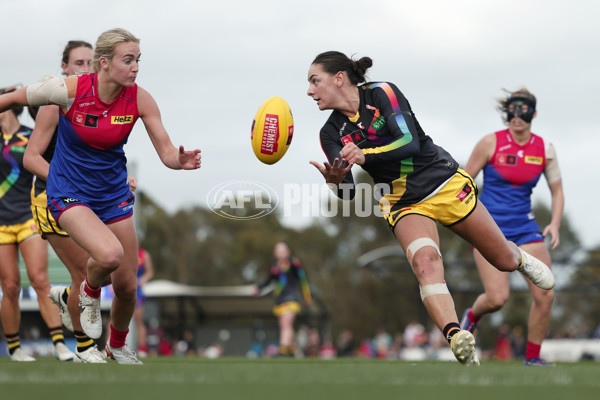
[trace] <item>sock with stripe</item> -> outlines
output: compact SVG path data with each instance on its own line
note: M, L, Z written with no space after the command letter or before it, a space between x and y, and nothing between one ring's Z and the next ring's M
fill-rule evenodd
M77 352L81 353L89 349L90 348L94 345L94 341L82 331L74 331L74 335L77 341Z
M87 276L86 277L84 286L84 290L87 295L94 298L99 298L101 294L101 285L96 287L92 286L89 282Z
M447 339L449 343L450 343L453 336L461 330L460 326L457 322L453 322L448 324L444 327L443 332L444 335Z
M475 316L472 309L470 309L467 314L469 319L472 323L477 324L482 317L483 316Z
M5 334L5 337L7 341L8 350L10 355L12 355L16 349L20 348L20 339L18 331L17 333L13 334Z
M53 328L49 327L49 333L54 344L55 345L58 343L64 343L64 336L62 328L59 326L60 327L55 327Z

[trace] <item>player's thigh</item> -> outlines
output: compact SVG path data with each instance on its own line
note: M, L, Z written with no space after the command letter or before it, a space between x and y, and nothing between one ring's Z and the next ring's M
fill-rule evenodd
M48 263L47 242L41 238L38 234L29 237L19 244L19 248L23 257L28 276L34 287L49 286Z
M400 219L396 225L394 231L394 233L405 253L408 246L417 239L424 238L431 238L439 247L439 235L435 221L427 217L416 214L408 214Z
M76 243L90 254L96 261L113 263L120 259L123 255L123 249L118 238L115 235L99 218L91 209L85 206L74 206L64 211L60 217L59 223Z
M18 249L17 244L2 244L0 247L0 282L4 288L8 285L20 285L20 274L18 264Z

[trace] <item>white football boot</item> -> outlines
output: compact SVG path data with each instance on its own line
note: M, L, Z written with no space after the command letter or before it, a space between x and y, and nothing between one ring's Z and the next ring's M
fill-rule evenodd
M102 333L102 322L100 306L100 298L94 298L86 294L84 290L85 280L81 284L79 299L80 313L80 322L84 333L93 339L99 339Z
M73 325L68 309L67 304L63 300L63 294L67 288L66 286L53 286L50 288L50 292L48 296L52 301L55 304L59 307L59 313L62 323L69 331L73 332Z
M59 342L55 344L55 357L60 361L72 361L76 355L72 352L71 352L65 344L61 342Z
M101 351L100 352L95 344L93 346L84 351L79 352L76 348L76 356L73 361L77 363L107 363L104 355Z
M534 284L542 289L549 290L553 288L555 284L555 279L549 267L544 263L521 249L519 249L522 255L522 264L516 269L530 280Z
M450 344L452 350L455 356L460 363L468 366L472 365L479 366L480 363L476 354L475 344L475 340L473 336L469 331L465 330L461 330L452 336Z
M20 347L18 347L10 356L11 361L20 362L33 362L37 360L25 353L25 351Z
M107 354L111 359L116 360L119 364L123 364L142 365L143 363L137 357L136 353L130 350L127 344L122 347L118 348L113 348L107 344L105 349Z

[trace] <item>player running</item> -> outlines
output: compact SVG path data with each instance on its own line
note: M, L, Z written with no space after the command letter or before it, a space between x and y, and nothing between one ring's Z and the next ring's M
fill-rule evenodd
M504 122L508 124L508 128L485 136L475 147L465 169L473 178L483 169L484 185L479 199L487 208L507 239L550 266L551 262L550 254L544 243L544 236L550 235L551 248L555 249L559 244L559 230L564 207L564 197L560 170L553 145L531 131L532 120L536 117L536 98L524 87L499 100L498 108L503 114ZM478 250L474 249L474 257L485 290L465 312L461 324L462 328L473 332L483 315L500 310L508 300L510 290L508 275L493 268ZM550 323L554 290L543 290L527 281L533 300L529 317L525 365L534 366L550 366L540 356L541 345ZM552 217L549 225L541 232L532 212L531 194L543 172L552 196Z
M150 94L135 83L139 69L140 52L139 39L124 29L112 29L101 34L96 42L93 62L94 74L62 78L51 77L12 93L0 97L0 112L21 105L58 105L60 109L59 134L47 181L48 206L55 220L90 256L87 262L87 274L81 286L80 305L82 330L92 339L98 339L102 333L100 298L102 283L110 274L115 295L111 311L110 340L106 347L107 355L123 364L142 364L125 343L136 302L138 257L137 236L132 218L134 199L127 181L126 160L123 147L137 119L141 118L153 144L163 164L172 169L196 169L200 167L200 150L185 151L183 147L174 147L162 123L158 106Z
M387 221L405 253L419 283L421 298L432 319L447 339L458 362L468 365L479 365L474 338L470 332L460 328L452 297L445 282L436 221L447 227L473 245L500 271L520 271L537 285L545 289L552 289L555 279L547 266L505 239L483 205L477 201L476 188L471 178L445 150L433 143L420 126L407 100L394 84L387 82L364 83L366 71L372 66L372 60L366 56L356 61L339 52L331 51L318 54L308 70L309 87L307 94L315 100L320 110L334 110L320 132L321 145L328 159L324 164L311 161L324 177L326 182L340 198L349 199L354 197L354 183L351 171L353 165L358 164L371 175L375 183L385 194L379 204Z

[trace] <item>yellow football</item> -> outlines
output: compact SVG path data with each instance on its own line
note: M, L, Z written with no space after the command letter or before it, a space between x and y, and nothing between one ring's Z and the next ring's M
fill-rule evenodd
M262 162L266 164L274 164L282 158L288 149L292 140L294 127L292 114L289 106L286 101L279 97L271 97L261 105L254 118L251 131L251 138L253 150L257 158Z

